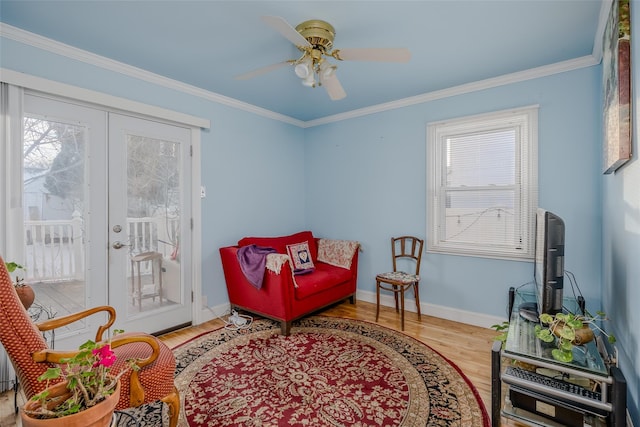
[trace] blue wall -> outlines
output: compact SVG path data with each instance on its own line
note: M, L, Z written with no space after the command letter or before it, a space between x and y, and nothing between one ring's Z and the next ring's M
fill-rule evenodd
M638 155L638 138L640 130L640 106L636 86L632 91L632 116L633 130L632 159L612 175L602 175L603 195L602 203L603 217L603 299L605 311L610 314L613 331L618 339L617 347L619 351L620 366L626 378L629 394L628 409L635 426L640 425L640 409L638 405L640 398L640 261L640 164L637 159ZM632 85L640 81L640 69L636 65L640 59L640 46L637 39L632 39ZM640 20L640 8L631 6L632 29Z
M359 240L363 245L359 275L359 290L375 292L375 274L390 268L389 237L401 234L426 235L426 126L428 122L530 105L539 105L539 205L560 215L566 222L566 268L575 274L589 306L599 310L601 305L600 270L601 213L600 164L600 112L599 108L600 66L448 98L308 129L305 135L305 163L307 178L307 195L306 216L309 227L317 234ZM497 316L505 316L508 288L530 282L533 274L532 263L435 254L425 254L424 259L421 302Z

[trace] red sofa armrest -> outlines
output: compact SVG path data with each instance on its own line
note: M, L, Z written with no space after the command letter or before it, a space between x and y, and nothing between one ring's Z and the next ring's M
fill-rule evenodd
M240 267L237 256L238 246L221 247L220 252L229 300L232 306L237 306L267 317L279 320L290 320L292 311L292 303L294 299L294 287L291 269L288 263L283 264L279 274L266 270L261 290L254 287L246 278Z

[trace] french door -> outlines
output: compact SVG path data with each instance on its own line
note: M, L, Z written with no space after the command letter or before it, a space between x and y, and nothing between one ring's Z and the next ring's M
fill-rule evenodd
M23 244L18 259L26 268L25 275L36 291L36 306L29 311L40 320L63 315L99 305L112 305L117 311L116 328L131 331L157 332L190 322L192 318L190 265L184 263L191 258L190 173L190 129L119 114L33 94L25 94L23 109ZM55 333L55 346L59 348L74 346L94 337L96 326L105 319L101 316L93 316Z
M115 114L109 114L109 216L108 220L109 242L109 303L119 308L125 315L119 324L126 330L162 331L191 321L191 281L182 261L191 259L190 196L189 162L190 131L186 128Z

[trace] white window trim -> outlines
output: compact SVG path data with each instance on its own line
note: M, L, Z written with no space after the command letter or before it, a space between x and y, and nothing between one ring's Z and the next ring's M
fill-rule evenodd
M427 127L427 231L427 251L430 252L514 260L533 259L535 235L535 213L538 201L538 105L525 107L429 123ZM463 245L459 243L449 242L441 238L440 225L443 220L443 201L444 191L440 191L444 163L443 140L450 136L505 127L514 124L520 125L522 130L520 141L516 149L517 163L520 169L520 193L524 196L519 198L519 226L523 231L523 249L501 249Z

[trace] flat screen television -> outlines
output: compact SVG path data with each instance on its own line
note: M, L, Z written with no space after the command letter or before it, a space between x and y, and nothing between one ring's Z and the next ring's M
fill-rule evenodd
M538 207L536 218L536 230L534 274L537 302L537 314L544 313L554 314L562 311L563 305L564 250L565 242L565 223L559 216Z

